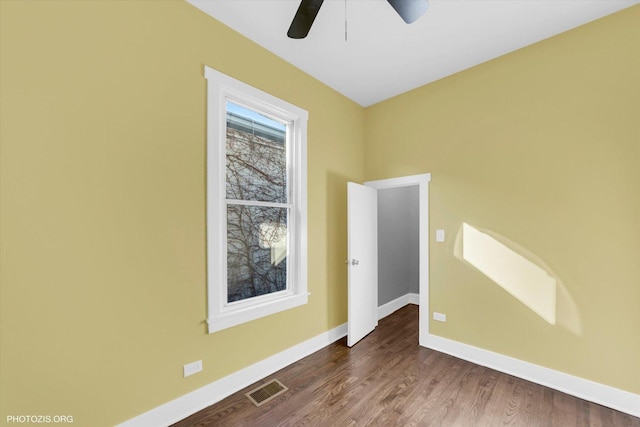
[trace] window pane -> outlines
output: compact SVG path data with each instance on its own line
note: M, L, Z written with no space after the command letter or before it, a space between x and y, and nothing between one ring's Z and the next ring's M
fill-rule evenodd
M287 172L286 135L286 125L266 117L264 115L227 101L226 158L226 199L249 200L282 203L287 203Z
M287 208L271 207L262 207L239 205L228 205L227 210L227 302L231 302L285 290L287 286Z

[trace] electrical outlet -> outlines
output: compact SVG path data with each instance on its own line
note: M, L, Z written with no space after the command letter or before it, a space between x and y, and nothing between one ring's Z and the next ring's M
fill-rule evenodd
M187 377L192 375L203 370L202 360L198 360L198 361L187 364L183 366L183 373L184 377Z
M433 314L433 319L437 321L446 322L446 314L435 312Z

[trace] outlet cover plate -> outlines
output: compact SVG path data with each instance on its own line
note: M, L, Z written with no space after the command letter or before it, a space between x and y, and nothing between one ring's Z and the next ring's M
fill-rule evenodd
M433 319L437 321L446 322L446 314L435 312L433 314Z
M199 361L194 362L184 365L183 370L183 374L185 378L203 370L202 360L197 360Z

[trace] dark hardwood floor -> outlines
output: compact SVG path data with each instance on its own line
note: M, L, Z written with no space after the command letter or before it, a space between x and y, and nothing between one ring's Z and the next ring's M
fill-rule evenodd
M346 346L346 340L342 339L259 382L179 422L175 426L373 426L578 426L639 426L640 419L560 392L422 347L418 345L418 307L410 304L382 320L376 330L351 349ZM290 390L260 407L255 407L243 394L275 377Z

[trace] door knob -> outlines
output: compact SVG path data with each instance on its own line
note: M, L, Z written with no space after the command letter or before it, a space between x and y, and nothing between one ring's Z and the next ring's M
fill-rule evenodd
M355 259L354 259L351 261L351 265L356 266L354 265L359 265L359 260Z

